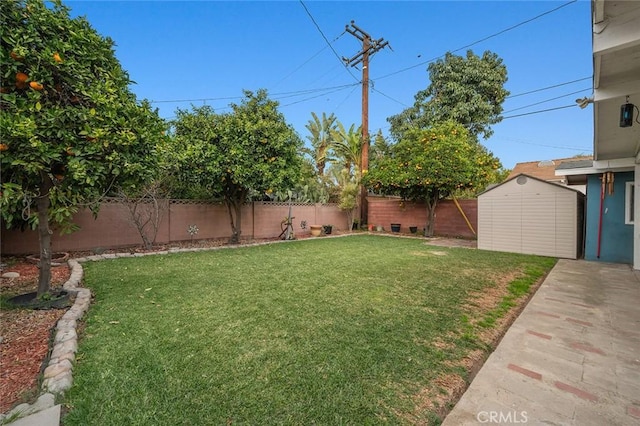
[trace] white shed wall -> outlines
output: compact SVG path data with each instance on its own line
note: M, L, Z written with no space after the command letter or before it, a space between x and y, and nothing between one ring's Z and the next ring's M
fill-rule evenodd
M528 178L524 185L517 184L517 179L513 179L480 195L478 199L478 249L531 254L575 259L578 255L577 245L578 231L578 193L571 190L534 179Z

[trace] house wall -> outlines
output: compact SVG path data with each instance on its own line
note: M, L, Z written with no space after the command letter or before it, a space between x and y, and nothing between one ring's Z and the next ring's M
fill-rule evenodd
M614 190L612 195L606 193L603 205L600 257L597 257L600 209L601 185L600 174L589 175L587 179L587 201L585 259L589 260L619 263L633 263L633 225L625 225L624 216L625 194L625 182L634 180L634 172L614 173Z
M581 209L582 195L575 191L530 178L523 179L519 185L517 177L480 195L478 202L478 248L482 249L568 258L578 258L581 254Z
M634 259L633 266L635 270L640 270L640 164L635 165L635 184L634 191L635 189L634 202L634 234L633 238L634 242Z

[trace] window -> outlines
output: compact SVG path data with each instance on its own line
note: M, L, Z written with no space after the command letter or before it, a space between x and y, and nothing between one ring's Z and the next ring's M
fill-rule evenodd
M625 182L625 224L634 224L634 204L635 200L634 187L634 182Z

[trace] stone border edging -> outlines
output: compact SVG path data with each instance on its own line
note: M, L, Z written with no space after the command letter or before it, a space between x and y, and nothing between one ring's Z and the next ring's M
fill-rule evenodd
M24 403L17 406L5 414L0 414L0 424L5 424L6 420L12 422L29 415L51 408L55 405L55 394L61 394L72 386L72 370L78 345L76 328L77 322L84 314L88 310L91 299L91 291L86 288L77 288L83 276L83 269L77 260L71 259L66 261L71 269L71 276L63 285L63 289L76 296L74 304L61 318L57 323L53 349L47 366L44 372L44 380L41 387L44 393L40 395L35 403L31 404Z

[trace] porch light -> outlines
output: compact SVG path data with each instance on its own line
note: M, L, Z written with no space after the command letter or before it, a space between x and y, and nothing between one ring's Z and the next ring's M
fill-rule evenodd
M631 127L633 123L634 104L629 103L629 96L627 96L625 104L621 105L620 116L620 122L619 126L622 128L627 127Z
M629 103L621 105L620 120L620 127L630 127L633 123L633 119L634 105Z

